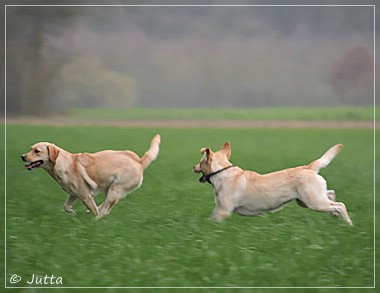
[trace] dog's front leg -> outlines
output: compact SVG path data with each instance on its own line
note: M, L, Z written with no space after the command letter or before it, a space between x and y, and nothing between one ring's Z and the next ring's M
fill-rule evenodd
M93 197L90 195L88 195L80 198L83 203L93 215L98 216L99 214L99 212L96 204Z
M213 211L210 217L212 219L218 221L222 221L229 217L231 214L233 210L233 205L231 202L228 197L222 196L220 195L216 195L215 198L216 206Z
M64 204L64 210L68 213L75 213L75 212L72 207L72 204L78 199L77 197L73 195L69 195L69 196Z
M212 220L219 221L219 222L224 220L230 216L232 214L219 207L215 207L215 208L212 213L210 217Z

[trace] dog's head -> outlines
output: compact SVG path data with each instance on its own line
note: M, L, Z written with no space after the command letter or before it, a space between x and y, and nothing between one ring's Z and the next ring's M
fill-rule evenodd
M37 168L41 167L46 169L50 169L55 162L59 154L59 148L51 143L45 142L41 142L33 145L28 153L22 155L21 158L24 162L30 163L24 166L31 171Z
M203 183L207 181L206 176L207 176L231 164L229 161L231 154L231 148L229 143L225 142L220 150L214 153L209 147L203 147L200 152L203 156L201 159L199 164L196 164L193 168L194 173L202 173L202 177L198 180Z

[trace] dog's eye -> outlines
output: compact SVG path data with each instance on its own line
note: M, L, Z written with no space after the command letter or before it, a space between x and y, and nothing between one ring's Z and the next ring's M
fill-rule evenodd
M36 154L40 153L40 150L36 150L38 149L34 150L34 151Z

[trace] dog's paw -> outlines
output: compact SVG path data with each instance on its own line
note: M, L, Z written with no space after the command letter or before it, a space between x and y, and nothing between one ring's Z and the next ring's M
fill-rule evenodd
M337 212L331 212L331 215L335 218L337 218L341 215Z
M64 211L67 213L71 214L75 214L75 210L71 207L68 207L64 206Z
M100 213L100 215L99 213L96 217L95 216L96 220L100 220L104 218L105 214Z
M210 219L217 222L221 222L230 216L230 214L226 212L213 212L210 217Z

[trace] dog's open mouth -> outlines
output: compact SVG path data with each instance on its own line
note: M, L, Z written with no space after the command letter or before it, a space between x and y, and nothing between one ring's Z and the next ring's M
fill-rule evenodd
M40 167L44 162L43 160L39 160L32 162L29 164L25 165L25 169L26 168L31 171L35 169L36 168Z

